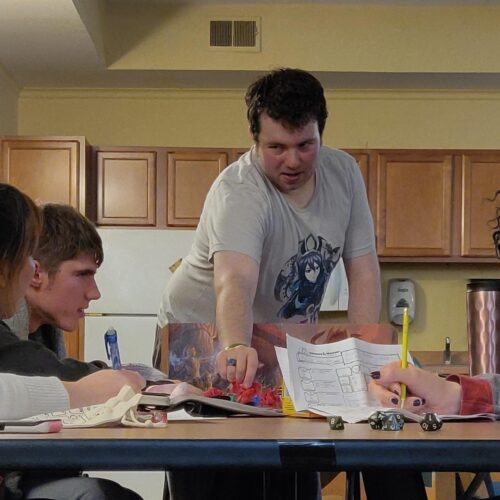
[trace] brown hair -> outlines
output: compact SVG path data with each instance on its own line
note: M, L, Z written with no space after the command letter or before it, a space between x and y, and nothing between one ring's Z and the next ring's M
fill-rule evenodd
M322 135L328 114L322 84L311 74L301 69L282 68L272 71L251 84L247 91L245 99L247 107L247 116L253 138L257 143L260 130L260 115L264 112L272 119L279 122L286 128L293 130L302 128L312 120L317 120L320 137Z
M0 271L9 285L14 280L21 270L26 258L33 254L37 246L40 228L40 215L39 210L32 200L13 186L0 183Z
M62 262L77 258L81 255L89 255L99 267L103 260L102 241L93 223L74 208L68 205L58 204L46 204L41 208L42 222L42 229L38 248L34 256L44 271L48 272L49 276L56 273Z

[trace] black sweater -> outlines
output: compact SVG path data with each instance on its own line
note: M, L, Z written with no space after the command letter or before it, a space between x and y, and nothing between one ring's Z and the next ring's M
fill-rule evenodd
M3 321L0 321L0 372L15 373L15 374L37 376L55 376L64 381L75 381L104 367L102 363L96 362L88 363L69 358L60 360L55 353L40 343L29 340L20 340Z

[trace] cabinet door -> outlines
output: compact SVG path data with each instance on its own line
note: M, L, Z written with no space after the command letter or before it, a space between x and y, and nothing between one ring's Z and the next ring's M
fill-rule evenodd
M111 225L146 226L154 226L156 222L156 181L157 169L155 152L135 151L97 151L97 224L102 226Z
M463 155L462 160L462 175L463 187L462 198L463 202L462 209L462 256L472 257L477 256L495 257L495 248L492 235L494 231L499 230L500 200L500 194L495 196L500 189L500 153L476 153Z
M7 138L2 141L1 170L1 177L3 181L15 186L28 195L38 203L51 202L69 204L73 206L83 213L85 212L85 140L81 138L20 138Z
M369 153L350 150L345 150L345 152L351 155L355 159L358 164L362 174L364 182L368 193L369 181L369 159L370 161Z
M390 152L377 154L377 236L378 252L380 256L449 256L451 252L452 204L452 172L453 159L452 155L433 152L417 151L408 151L404 152Z
M174 151L168 153L167 164L168 173L167 216L167 226L174 226L197 227L205 199L209 189L215 179L228 163L228 151L202 151L192 150L190 151Z
M376 209L376 187L375 174L374 176L375 169L370 167L371 163L371 157L370 152L363 150L350 150L346 149L344 151L354 157L360 169L365 185L372 215L375 219Z

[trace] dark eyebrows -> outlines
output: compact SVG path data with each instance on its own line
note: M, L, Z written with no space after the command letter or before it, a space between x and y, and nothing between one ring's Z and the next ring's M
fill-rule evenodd
M83 269L75 270L75 274L83 276L92 276L96 274L96 270L91 268L85 268Z

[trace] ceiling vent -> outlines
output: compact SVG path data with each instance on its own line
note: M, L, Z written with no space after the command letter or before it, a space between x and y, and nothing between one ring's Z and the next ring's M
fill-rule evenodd
M243 19L224 20L210 20L210 48L252 51L260 51L260 18L247 18Z

